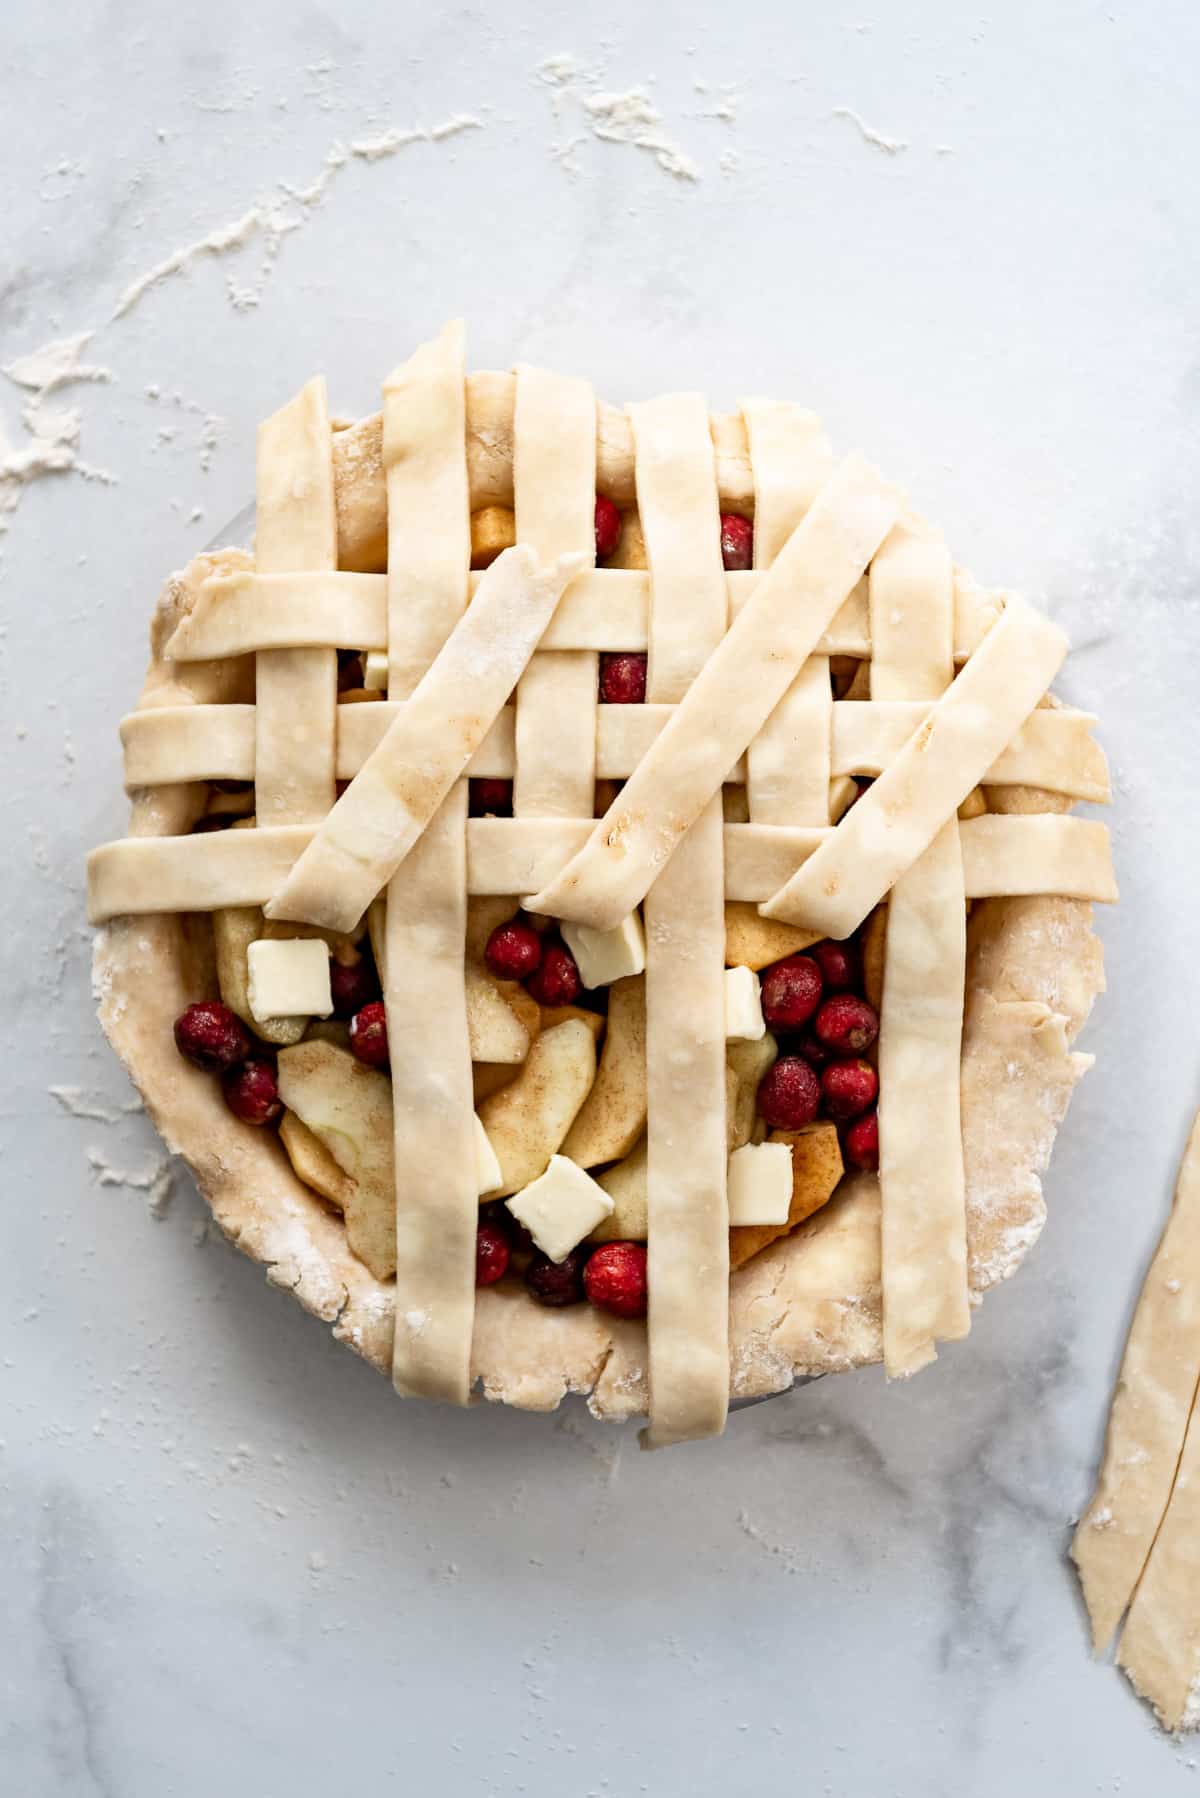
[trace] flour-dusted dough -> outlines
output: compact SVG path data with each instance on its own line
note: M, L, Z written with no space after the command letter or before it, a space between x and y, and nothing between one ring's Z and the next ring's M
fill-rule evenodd
M339 930L352 929L415 843L454 782L461 776L526 666L570 576L579 565L578 557L564 556L544 569L532 551L519 545L504 552L493 564L469 610L462 616L415 691L352 784L321 823L311 844L265 909L269 917L308 922Z
M822 930L837 939L850 935L927 846L990 767L1048 687L1068 651L1065 634L1022 601L1011 597L1003 614L944 696L932 706L926 721L802 869L761 908L764 915Z
M774 708L894 520L899 505L896 491L858 457L849 457L835 472L737 619L709 657L669 721L578 855L555 879L527 901L531 909L609 929L637 906L680 840Z
M1071 1552L1078 1569L1098 1654L1108 1646L1141 1578L1172 1493L1200 1375L1200 1117L1193 1124L1179 1173L1172 1210L1144 1283L1133 1320L1110 1413L1104 1457L1093 1498L1077 1530ZM1136 1665L1141 1665L1152 1618L1162 1598L1157 1576L1149 1605L1144 1608L1130 1648ZM1200 1617L1200 1591L1193 1582L1181 1595L1193 1616Z

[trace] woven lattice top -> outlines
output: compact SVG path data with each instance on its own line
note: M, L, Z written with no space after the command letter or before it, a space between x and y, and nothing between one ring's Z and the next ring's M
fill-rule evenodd
M889 899L879 1058L885 1357L890 1373L911 1373L968 1326L958 1080L969 900L1043 892L1104 901L1116 897L1104 826L1059 812L1018 815L985 810L978 789L1035 787L1069 802L1108 798L1107 768L1084 715L1045 700L1068 647L1060 631L1015 595L985 595L953 567L946 545L861 458L836 464L818 421L801 407L754 399L719 426L698 395L671 395L612 413L583 381L522 367L511 377L465 377L462 327L450 326L386 382L382 423L332 431L322 383L314 381L260 430L255 567L210 579L165 648L176 663L254 660L253 702L145 707L121 724L129 788L207 781L254 782L254 828L179 837L133 837L95 851L88 869L92 917L263 906L277 936L287 924L352 933L372 907L388 1013L394 1122L397 1389L467 1400L479 1189L468 1010L468 904L495 895L593 933L620 931L640 912L643 921L651 1440L663 1442L720 1429L728 1396L728 1248L725 1014L726 937L735 926L783 944L847 937ZM596 488L638 508L646 567L595 567ZM598 653L647 653L646 704L598 704ZM338 649L386 655L387 695L372 704L338 704ZM471 572L471 513L511 500L516 543L482 572ZM754 519L754 568L725 572L718 517L731 492ZM467 776L513 781L512 817L468 817ZM838 657L860 664L850 697L834 698ZM386 573L355 571L378 556L386 531Z

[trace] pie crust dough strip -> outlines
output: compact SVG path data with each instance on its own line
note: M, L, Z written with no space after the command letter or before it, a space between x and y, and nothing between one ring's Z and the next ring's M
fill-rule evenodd
M125 753L124 782L127 789L203 779L253 780L254 770L254 707L245 703L146 708L127 715L118 727ZM1111 797L1106 759L1101 748L1089 734L1094 715L1060 708L1036 710L987 773L984 785L1034 786L1096 804ZM928 715L928 703L854 701L833 703L831 757L832 775L878 776ZM672 707L644 705L598 707L595 714L596 776L626 780L666 724ZM399 713L396 702L338 705L336 773L339 780L353 779ZM468 767L471 775L511 780L516 766L514 706L504 707ZM727 780L743 785L747 769L743 757L730 768ZM564 593L556 619L574 591L577 581Z
M453 788L389 889L386 912L386 992L394 1119L395 1164L398 1176L396 1314L393 1380L397 1393L467 1404L470 1391L470 1357L474 1311L478 1188L472 1074L463 981L466 916L465 841L467 787L461 780Z
M95 849L88 858L90 916L95 923L111 916L155 912L211 910L233 905L262 905L271 898L314 836L314 825L196 836L122 839ZM1104 827L1090 820L1033 815L1005 817L1005 862L1023 894L1056 893L1105 903L1116 898L1106 834L1102 850L1098 838ZM547 881L587 842L593 820L478 818L467 823L468 890L473 896L510 895ZM729 824L725 826L726 899L757 904L772 894L831 835L830 829ZM977 892L972 880L974 832L994 821L990 816L960 824L967 898L994 896L1000 883L991 856L980 857L986 876ZM1094 860L1094 883L1085 888L1078 869ZM1075 833L1089 833L1083 857Z
M527 664L579 558L566 556L544 569L530 549L516 545L496 559L469 610L463 614L421 682L353 782L326 817L307 850L265 910L270 918L300 921L344 931L351 930L415 844L456 779L462 775ZM412 668L411 654L400 660L402 679Z
M475 1237L478 1214L474 1115L465 989L466 787L447 778L442 794L427 793L426 837L387 883L382 981L389 1026L396 1191L397 1263L392 1375L396 1392L468 1402L474 1312ZM463 656L470 541L464 442L464 335L454 324L392 374L385 386L383 454L388 488L388 695L421 709L416 690L448 641L457 639L458 654L442 662L442 672L465 684L460 694L447 685L447 704L471 704L477 671L471 655ZM429 774L418 732L405 734L398 719L384 739L417 756L411 767ZM499 611L522 558L487 585ZM360 794L368 768L387 765L387 752L380 744L346 795ZM452 734L431 714L431 761ZM494 691L497 710L516 682L515 668L503 691ZM383 787L384 827L394 801ZM463 730L485 729L482 717Z
M1069 647L1063 632L1014 596L975 653L918 730L810 860L761 909L763 915L815 929L839 940L850 935L924 850L996 759L1049 687Z
M721 643L709 657L676 710L579 855L552 882L526 902L530 909L604 928L615 927L639 903L683 835L770 714L892 524L898 508L897 492L859 457L849 457L836 471Z
M646 897L647 1145L649 1425L642 1435L643 1447L654 1448L721 1433L726 1421L730 1380L727 1168L722 821L721 800L712 798Z
M1194 1121L1179 1172L1171 1213L1140 1293L1110 1410L1104 1456L1093 1498L1078 1527L1071 1549L1089 1614L1096 1654L1104 1653L1137 1588L1136 1610L1147 1587L1151 1550L1155 1561L1166 1530L1163 1520L1176 1503L1171 1493L1187 1435L1194 1464L1198 1448L1194 1404L1200 1372L1200 1116ZM1149 1588L1150 1604L1144 1608L1131 1640L1132 1612L1122 1642L1122 1657L1129 1643L1130 1673L1147 1674L1154 1654L1149 1622L1161 1603L1161 1566ZM1192 1620L1200 1619L1194 1572L1179 1589ZM1195 1466L1183 1502L1195 1512ZM1193 1518L1192 1543L1200 1542L1200 1520ZM1175 1625L1161 1624L1163 1643ZM1156 1690L1166 1691L1159 1674L1154 1674ZM1188 1654L1198 1653L1195 1634ZM1200 1671L1200 1660L1187 1672Z
M588 382L522 366L517 371L514 435L515 530L518 543L530 545L545 562L572 551L582 556L584 568L594 566L596 401ZM517 688L513 816L587 818L594 814L598 656L594 651L542 651L533 657Z
M806 663L746 751L746 784L750 818L757 823L786 825L828 825L833 703L828 658L814 655ZM833 469L832 449L816 415L795 405L754 398L742 404L755 482L754 559L756 570L768 569L810 507Z
M1106 826L1097 820L1047 813L1024 815L983 815L960 826L965 884L971 898L1049 893L1103 903L1115 903L1119 895L1112 863L1110 834Z
M255 671L255 808L258 825L265 827L318 821L335 801L335 714L337 699L337 648L264 650L257 655ZM331 455L331 436L324 379L311 380L294 400L259 425L257 445L256 567L263 572L289 575L304 571L331 571L336 568L337 534Z
M884 1363L888 1378L909 1377L936 1358L936 1341L959 1339L969 1331L964 1168L960 1107L960 1077L966 965L965 892L958 820L952 815L891 891L888 909L878 1059ZM940 539L898 524L872 563L869 580L874 654L870 667L871 694L932 700L944 693L953 679L953 573L949 555Z

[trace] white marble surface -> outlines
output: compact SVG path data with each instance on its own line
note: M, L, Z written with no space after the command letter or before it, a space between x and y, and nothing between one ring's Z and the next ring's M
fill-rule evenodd
M799 1791L861 1798L1194 1792L1193 1746L1165 1742L1112 1668L1091 1664L1064 1546L1092 1476L1116 1356L1197 1093L1196 584L1196 10L1191 4L834 5L504 7L93 4L62 0L0 17L0 363L86 329L110 379L52 396L81 413L80 455L112 485L66 473L29 485L0 545L6 863L2 1499L0 1788L27 1798L283 1798L356 1788L540 1795ZM402 1409L374 1376L209 1233L186 1176L158 1222L142 1189L97 1185L88 1156L149 1181L158 1151L145 1120L69 1117L47 1089L70 1084L102 1110L128 1097L92 1021L80 865L86 846L123 828L114 722L140 681L146 616L160 579L241 507L252 485L252 423L319 367L344 411L367 410L388 365L454 312L468 316L475 366L532 358L587 372L613 401L704 382L717 406L755 389L799 396L911 486L981 578L1023 584L1069 626L1078 644L1065 690L1100 711L1117 781L1116 839L1125 905L1103 921L1112 986L1084 1042L1102 1058L1077 1097L1049 1179L1050 1225L1021 1278L988 1302L971 1338L908 1388L887 1390L878 1371L817 1385L735 1418L724 1441L648 1458L576 1409L553 1419ZM536 65L564 50L598 71L583 94L652 83L665 131L703 170L677 179L648 151L596 138L573 97L557 123ZM317 203L287 197L318 180L330 149L465 112L482 128L337 168ZM241 220L248 243L163 280L114 321L121 293L178 249ZM0 419L20 450L20 391L0 382ZM842 107L903 149L870 142Z

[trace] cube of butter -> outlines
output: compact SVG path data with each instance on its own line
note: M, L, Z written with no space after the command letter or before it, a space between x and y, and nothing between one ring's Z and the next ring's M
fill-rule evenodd
M793 1167L791 1149L787 1143L766 1143L748 1144L735 1150L728 1161L728 1186L729 1222L731 1226L787 1224L793 1191Z
M363 690L386 693L388 685L389 667L389 659L386 651L369 650L363 660Z
M603 931L564 920L561 930L564 941L576 960L583 986L590 989L610 984L621 978L642 973L646 965L644 930L639 913L635 911L611 930Z
M476 1149L476 1160L478 1176L478 1191L480 1197L500 1186L503 1178L500 1164L482 1122L475 1115Z
M594 1179L569 1158L552 1154L546 1172L506 1201L510 1213L528 1229L536 1244L552 1261L561 1262L614 1208L613 1201Z
M249 1009L254 1019L261 1022L274 1018L304 1016L328 1017L332 1011L329 949L320 938L304 939L261 939L250 942L247 951Z
M745 966L736 966L725 970L725 1033L728 1040L759 1041L765 1034L766 1026L762 1010L760 984L754 971Z

